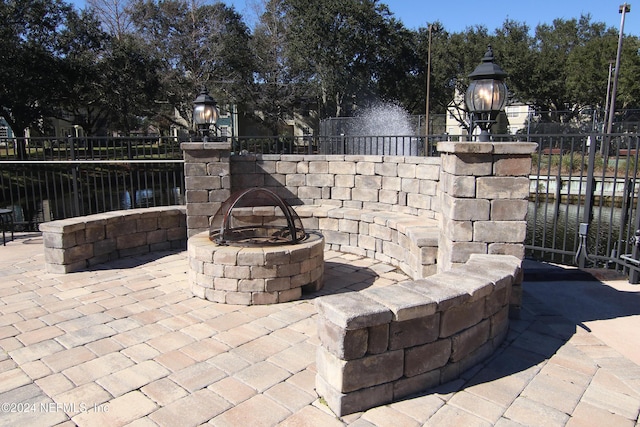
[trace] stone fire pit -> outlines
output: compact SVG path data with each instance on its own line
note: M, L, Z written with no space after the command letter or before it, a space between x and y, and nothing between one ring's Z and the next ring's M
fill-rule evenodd
M322 288L324 267L324 237L318 233L306 233L296 212L281 198L270 190L254 188L232 195L221 207L211 221L211 229L188 238L189 284L194 295L219 303L247 305L288 302L300 298L303 292L313 292Z

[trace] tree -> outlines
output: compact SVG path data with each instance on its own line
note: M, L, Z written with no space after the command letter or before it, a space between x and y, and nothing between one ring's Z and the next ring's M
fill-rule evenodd
M144 118L155 116L157 107L155 100L159 89L158 62L141 38L132 32L131 14L129 1L90 0L89 7L74 19L69 20L68 31L60 36L65 48L64 55L69 77L66 83L66 91L69 95L62 106L65 110L73 112L77 121L90 136L104 129L127 134L139 128ZM102 31L101 26L109 32Z
M130 7L131 0L87 0L88 6L98 17L107 32L114 37L119 38L129 33L133 30Z
M22 137L26 128L42 129L44 123L42 119L54 115L55 106L59 105L60 95L64 88L64 79L57 77L63 75L63 61L60 55L62 49L58 33L65 27L67 18L73 12L69 5L58 0L8 0L0 3L0 21L4 23L0 28L0 60L3 64L0 68L0 113L18 137ZM26 158L25 141L19 138L18 147L18 155L22 158Z
M76 124L81 125L87 135L95 135L99 130L107 125L108 112L104 107L103 99L104 95L104 82L101 78L103 61L109 45L110 37L100 29L100 23L95 15L88 10L70 14L67 23L67 28L59 34L63 49L62 54L65 59L64 63L65 71L65 90L61 93L62 97L60 108L60 113L68 112L72 113Z
M376 36L380 42L375 52L375 60L371 65L373 85L372 92L374 102L380 99L398 103L411 112L424 111L424 102L416 101L416 91L420 93L425 91L425 83L426 73L420 75L420 71L425 68L421 66L426 63L426 55L421 59L418 53L415 34L405 28L401 22L390 16L385 16L389 11L383 10Z
M279 133L279 128L289 114L293 112L295 101L295 91L291 90L294 86L289 70L285 53L286 47L286 18L282 6L282 1L277 0L266 1L264 12L260 15L258 23L254 29L251 46L253 54L256 59L256 91L255 108L262 112L263 122L275 136Z
M251 41L252 53L255 59L256 72L255 77L255 92L253 108L261 113L257 117L275 135L279 134L287 119L292 118L296 112L308 111L311 104L315 104L315 97L304 72L296 68L287 54L287 29L289 24L282 0L270 0L265 2L263 10L254 29Z
M567 82L570 76L570 70L567 66L567 62L574 49L585 42L576 19L569 20L555 19L552 25L544 24L536 26L534 47L533 51L535 59L529 78L520 88L523 99L533 104L539 112L544 112L544 121L566 122L571 118L576 116L579 110L579 104L571 97Z
M447 51L449 65L446 73L449 77L449 86L454 89L454 96L450 99L449 112L465 129L469 130L469 124L467 118L467 112L464 103L464 95L468 87L469 81L468 76L480 62L484 55L493 40L488 34L486 27L482 26L469 27L462 33L456 33L451 35ZM495 62L500 63L498 54Z
M180 0L168 0L161 2L155 2L151 0L137 0L131 6L131 15L137 33L158 61L162 89L159 100L175 107L183 122L191 123L193 101L202 86L208 86L212 96L222 103L247 103L251 96L253 70L249 44L250 34L240 15L222 3L206 5ZM164 119L179 123L172 115L164 113Z
M431 25L431 55L429 55L429 28L419 28L415 34L416 40L418 61L419 65L417 69L419 74L413 77L415 88L413 92L416 96L413 103L414 107L407 109L416 114L424 113L426 94L426 87L427 59L431 56L430 100L430 110L436 113L444 114L450 102L454 99L457 79L456 74L457 68L449 55L451 35L446 31L440 22L435 22Z
M617 47L617 33L612 29L607 30L604 23L588 23L588 17L582 17L579 23L578 31L584 34L580 37L583 42L573 48L566 59L567 77L566 83L567 95L571 98L573 103L582 106L589 106L601 111L605 109L609 61L615 58L615 54Z
M530 29L528 25L508 19L503 22L502 27L496 30L494 35L489 42L492 46L496 57L496 61L502 68L508 72L507 82L511 98L515 100L521 100L521 94L527 87L530 83L530 77L531 71L535 65L534 46L535 43L533 38L530 34Z
M618 107L622 109L640 109L640 81L638 78L640 71L640 38L633 36L626 36L623 41L623 47L621 55L621 62L619 78L618 93L616 98Z
M361 104L376 98L378 89L376 72L382 69L380 50L387 47L385 36L394 31L388 27L393 24L388 8L376 0L328 0L320 2L310 2L306 0L285 0L283 3L289 24L287 36L287 54L295 68L306 73L309 81L313 83L319 100L320 117L345 115L350 113L354 105Z
M119 38L115 38L111 40L110 50L106 53L101 65L101 74L100 101L102 109L109 115L110 128L114 131L120 131L126 134L138 128L143 118L155 114L155 100L159 89L160 83L157 73L159 62L149 54L138 38L132 35L123 35Z
M475 68L488 44L492 45L496 61L508 74L507 81L511 99L531 104L542 116L543 121L567 122L579 115L584 108L602 109L605 100L608 60L611 53L615 54L616 33L601 23L592 23L588 15L577 19L568 20L556 19L552 25L542 24L536 27L535 35L531 36L529 28L526 24L508 20L490 36L483 27L467 28L464 32L451 35L447 48L448 63L456 69L449 68L448 74L456 80L457 93L464 94L468 84L467 76ZM453 104L459 123L465 124L466 116L461 97ZM627 61L631 62L637 55L630 54Z

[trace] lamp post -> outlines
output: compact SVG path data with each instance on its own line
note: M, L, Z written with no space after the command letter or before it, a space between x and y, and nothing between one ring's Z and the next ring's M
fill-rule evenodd
M219 112L216 101L209 94L207 89L203 86L200 93L193 102L194 106L193 113L193 121L197 131L202 134L204 143L208 141L209 133L212 128L215 132L217 122L219 117Z
M468 76L471 81L465 95L465 103L471 119L470 128L470 134L473 134L473 130L476 125L482 130L478 140L482 142L490 141L489 130L492 124L496 122L497 115L503 110L506 104L508 91L506 84L504 80L507 75L498 65L493 62L494 56L490 45L481 62L472 73Z
M609 104L609 112L607 118L607 134L610 136L612 132L613 120L615 113L616 94L619 74L623 39L624 33L625 14L630 12L630 5L626 3L619 6L619 12L621 15L621 19L618 42L616 59L614 71L613 82L611 92L611 100Z
M432 30L432 24L429 24L428 29L428 44L427 67L426 94L425 121L425 144L429 143L428 142L429 130L429 119L430 97L430 88L431 66L431 52Z

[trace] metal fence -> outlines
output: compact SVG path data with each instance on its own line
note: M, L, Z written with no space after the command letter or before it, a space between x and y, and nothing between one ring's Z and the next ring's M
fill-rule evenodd
M528 256L562 264L576 264L581 267L590 266L606 267L630 271L630 276L637 276L638 256L635 234L640 227L638 199L640 188L638 162L640 134L621 134L531 135L528 139L539 144L537 151L533 156L527 230L526 250Z
M356 155L391 155L414 156L432 156L437 154L436 149L437 141L445 139L448 135L434 135L429 137L412 135L376 136L371 135L357 136L347 136L305 135L307 136L261 137L246 137L234 138L232 142L232 151L238 153L243 152L269 154L333 154Z
M497 140L528 140L539 144L533 156L525 249L528 257L564 264L591 265L630 271L632 276L638 276L640 255L635 234L640 229L639 206L640 180L639 172L640 134L633 133L609 135L583 134L497 136ZM35 230L40 222L127 208L179 204L184 204L184 180L182 152L178 138L141 137L137 138L70 138L60 139L40 138L0 140L0 208L12 208L16 224L26 230ZM337 154L436 155L437 141L458 138L440 134L436 136L376 137L245 137L231 140L232 151L238 153L243 151L268 154Z
M137 138L74 138L56 139L46 138L8 139L0 140L0 206L12 209L16 226L25 230L36 230L39 222L129 208L180 204L184 203L184 180L182 153L177 138L141 137Z
M36 231L41 222L128 208L183 204L185 199L183 161L179 138L169 137L70 137L66 138L20 138L0 139L0 208L12 208L15 223L19 229ZM335 154L434 155L436 137L401 136L385 137L353 137L337 139L329 137L305 136L301 137L244 137L231 139L232 151L271 154Z

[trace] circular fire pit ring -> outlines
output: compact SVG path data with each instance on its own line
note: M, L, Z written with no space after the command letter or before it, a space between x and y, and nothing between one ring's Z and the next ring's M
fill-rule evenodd
M300 218L287 202L271 190L263 188L250 188L235 193L224 202L210 221L210 228L209 239L217 243L227 245L260 247L274 245L298 243L307 237Z
M188 238L189 274L189 284L194 295L220 303L248 305L281 303L299 299L303 292L320 290L323 285L324 261L324 237L318 233L306 233L299 217L289 204L271 190L262 188L250 188L232 194L220 207L210 221L210 230Z
M203 232L188 238L189 278L190 288L194 295L219 303L246 305L272 304L298 300L304 292L315 292L323 287L324 262L324 237L318 233L310 232L303 241L293 244L282 244L274 246L236 246L215 244L209 238L209 232Z

